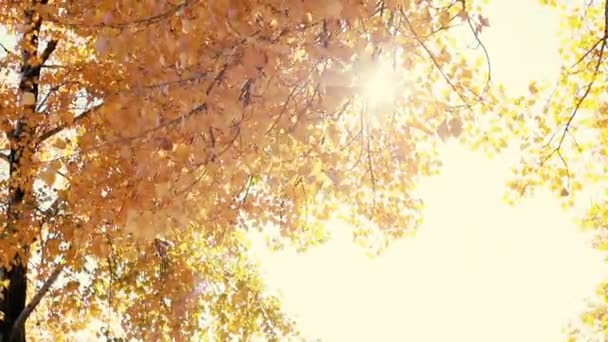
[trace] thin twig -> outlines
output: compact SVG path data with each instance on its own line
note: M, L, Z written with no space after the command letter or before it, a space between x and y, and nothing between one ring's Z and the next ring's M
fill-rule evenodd
M601 64L606 47L606 40L608 37L608 0L606 0L604 8L604 27L603 36L601 40L601 45L598 58L593 74L592 78L589 82L586 89L584 94L580 97L573 111L566 124L566 126L560 139L558 146L560 148L574 118L582 104L590 92L599 72L599 68Z
M136 19L113 24L97 23L90 24L78 23L62 22L55 18L47 18L47 20L59 25L70 27L91 28L102 28L104 27L118 29L125 29L133 26L142 25L152 25L165 20L189 5L194 0L185 0L178 4L157 15L151 16L149 17Z
M44 141L67 128L71 127L71 125L60 125L42 134L38 139L38 144L44 143ZM78 122L83 120L90 116L102 107L103 103L98 105L97 105L90 108L74 118L72 125L77 124Z
M575 67L587 57L599 44L603 42L605 38L600 38L602 39L598 39L592 46L592 47L587 50L585 54L578 59L570 68L572 69Z
M4 50L7 55L16 55L16 54L8 49L5 45L0 42L0 49L1 47L3 51Z
M460 92L456 86L445 72L437 60L435 56L426 45L420 38L407 16L401 8L402 14L405 22L412 33L415 39L423 49L428 55L431 60L444 79L447 83L461 100L467 108L471 107L466 98Z

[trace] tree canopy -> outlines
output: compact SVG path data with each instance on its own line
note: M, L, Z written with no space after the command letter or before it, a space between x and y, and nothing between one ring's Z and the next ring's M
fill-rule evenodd
M470 146L497 153L512 141L520 141L524 164L518 165L509 186L516 198L546 183L571 205L584 184L603 185L606 127L602 114L606 108L604 66L608 12L606 3L593 2L581 7L551 4L563 13L562 76L556 86L530 82L530 95L512 99L491 78L491 61L483 43L483 31L491 24L480 3L462 0L322 0L300 1L260 0L176 0L114 1L29 0L0 2L0 25L11 44L1 45L0 117L2 170L0 201L4 214L0 231L1 341L24 341L26 336L63 340L96 322L120 324L120 336L104 327L100 332L110 338L134 338L144 340L184 340L196 335L200 340L298 339L297 326L281 312L279 300L266 294L255 264L248 256L247 231L261 231L274 247L291 244L302 250L328 239L327 219L337 216L357 227L355 239L374 253L382 251L391 240L411 233L420 222L422 201L415 192L418 179L441 171L436 147L447 139L459 139ZM597 245L605 249L606 205L600 201L592 207L587 225L600 232ZM607 308L603 306L583 315L583 322L608 330ZM41 329L36 329L35 311L46 315ZM584 328L573 328L572 337L584 333Z

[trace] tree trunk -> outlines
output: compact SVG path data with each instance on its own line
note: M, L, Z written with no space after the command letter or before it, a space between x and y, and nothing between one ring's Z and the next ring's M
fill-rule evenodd
M39 5L46 4L48 0L30 0L30 7L24 11L24 24L26 28L20 43L20 49L22 57L21 72L21 78L19 89L22 102L22 110L11 131L6 133L10 143L8 193L8 202L6 208L6 222L5 229L0 238L8 239L12 244L19 243L19 252L10 263L11 267L4 268L0 266L0 281L9 281L7 288L0 291L0 309L5 317L0 323L0 342L21 342L26 340L25 327L24 322L18 326L14 326L19 316L26 307L27 273L27 266L29 255L29 245L33 241L28 241L25 237L24 230L31 229L32 221L31 208L26 208L36 202L33 193L33 173L31 159L35 151L35 145L34 128L31 124L35 115L40 115L36 110L41 65L46 61L55 49L57 41L50 41L42 53L38 51L39 37L42 21L41 17L35 10Z
M3 293L4 297L0 303L0 309L4 314L4 320L0 324L0 342L25 342L25 326L23 325L13 331L13 325L24 308L26 303L27 273L27 268L17 260L14 260L18 262L12 269L4 274L6 279L10 280L9 287Z
M3 281L8 280L8 287L2 290L0 298L0 309L5 317L0 323L0 342L25 342L25 329L24 325L13 330L13 326L20 314L24 309L26 304L27 276L27 256L23 254L17 254L11 262L11 268L0 268L0 274ZM25 192L22 184L18 181L19 177L19 167L21 160L20 158L23 148L11 148L9 159L11 165L9 168L9 202L7 206L7 218L8 224L6 228L8 235L17 234L24 227L20 219L21 214L19 209L24 206ZM21 135L13 133L11 137L16 138L14 146L20 146ZM16 241L21 239L10 239ZM27 248L23 252L27 253Z

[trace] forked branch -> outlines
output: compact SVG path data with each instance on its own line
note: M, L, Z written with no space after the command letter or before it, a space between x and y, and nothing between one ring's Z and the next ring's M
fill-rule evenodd
M19 315L17 319L14 323L12 328L11 337L8 341L13 341L19 334L20 329L25 323L28 318L55 282L65 267L65 263L61 263L56 267L52 273L32 299Z

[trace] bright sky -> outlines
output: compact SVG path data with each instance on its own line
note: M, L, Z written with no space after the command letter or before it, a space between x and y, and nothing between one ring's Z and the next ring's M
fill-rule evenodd
M298 321L303 331L311 340L333 341L417 341L506 341L531 342L564 340L561 329L581 312L586 298L592 298L597 284L608 277L608 269L599 253L591 249L587 237L577 230L572 218L582 210L564 213L554 195L543 193L513 209L501 202L509 166L516 161L516 155L503 155L492 160L466 150L452 143L443 150L445 165L443 175L425 180L421 188L426 204L425 221L415 238L398 241L378 259L370 260L351 242L348 227L333 223L334 238L326 245L301 254L290 251L276 253L260 250L264 273L271 288L281 293L285 307ZM509 92L524 92L530 79L556 77L558 68L556 31L559 17L529 0L494 1L489 10L491 28L484 32L484 40L491 54L494 81L506 83Z

